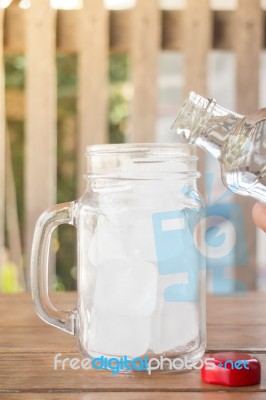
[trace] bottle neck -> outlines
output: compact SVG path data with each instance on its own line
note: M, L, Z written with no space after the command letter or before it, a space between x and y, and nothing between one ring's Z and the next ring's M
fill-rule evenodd
M217 105L215 100L206 99L193 92L192 91L180 111L172 127L185 139L190 143L195 143L216 158L220 158L223 146L228 137L239 125L243 123L244 116L227 110Z

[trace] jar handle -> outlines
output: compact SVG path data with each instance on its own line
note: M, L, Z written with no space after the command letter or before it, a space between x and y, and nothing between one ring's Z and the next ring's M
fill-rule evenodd
M45 211L39 218L36 224L33 241L31 260L31 285L33 300L39 317L49 324L65 331L73 335L75 334L76 310L65 311L56 309L52 304L49 298L48 279L48 270L49 248L52 233L56 227L62 224L70 224L76 226L75 221L75 202L69 202L67 203L59 204Z

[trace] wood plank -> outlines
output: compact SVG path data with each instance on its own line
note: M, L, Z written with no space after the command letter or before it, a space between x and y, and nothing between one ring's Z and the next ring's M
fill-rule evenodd
M231 50L233 47L233 41L234 19L234 11L213 11L213 35L212 46L214 49Z
M256 292L249 292L246 296L232 297L221 297L210 295L207 296L207 321L208 325L217 325L218 330L220 325L229 326L235 324L240 328L251 324L251 315L252 317L252 324L257 325L266 325L266 293ZM1 327L10 326L14 328L14 326L39 326L44 323L36 316L30 293L21 293L17 294L1 294L0 299ZM50 293L51 302L59 309L73 309L78 303L76 292ZM9 307L6 306L8 303Z
M26 262L26 267L28 271L34 227L37 219L41 212L56 202L56 80L55 57L55 20L56 12L51 8L49 0L33 0L30 7L27 11L27 21L26 28L27 32L26 47L27 64L26 77L26 114L25 119L26 135L25 148L26 152L25 157L25 220L26 230L25 234ZM29 285L29 271L27 276Z
M5 10L4 29L4 41L5 51L13 53L18 53L26 51L26 14L28 13L21 9L14 2Z
M209 0L203 0L200 2L197 0L187 0L187 6L184 12L183 29L184 73L185 82L184 87L184 97L186 97L191 90L205 97L208 97L207 79L208 69L208 57L211 46L212 30L212 14L209 5ZM199 158L198 165L198 170L201 174L201 178L198 182L198 188L204 199L206 190L205 185L206 159L206 154L202 149L197 149Z
M57 49L61 52L78 52L80 47L79 23L81 11L77 10L68 11L58 10L57 15ZM25 51L25 18L27 11L23 10L12 4L6 9L4 38L5 52L18 53ZM111 51L122 52L129 52L131 43L131 28L130 23L132 10L112 10L110 13L110 47ZM182 22L184 11L178 10L161 10L162 32L162 49L179 51L183 49L182 32ZM233 46L234 36L233 32L234 26L234 11L227 11L217 10L213 12L213 34L212 41L214 49L233 50ZM263 24L264 36L263 47L266 48L266 11L262 11L264 20Z
M0 345L0 354L3 358L6 353L12 353L21 354L26 352L27 354L40 352L43 353L52 353L56 354L57 352L66 353L75 353L79 351L76 337L72 336L46 324L36 316L39 320L37 326L16 326L12 328L1 326L0 331L1 338Z
M237 96L236 105L236 111L245 114L251 114L259 108L259 82L260 60L260 54L262 46L263 23L260 0L240 0L235 16L234 25L234 47L236 55L236 92ZM248 289L254 289L256 286L256 229L251 217L252 208L254 201L250 199L243 198L237 195L236 202L243 208L244 222L244 228L246 233L249 261L246 267L241 266L235 270L235 277L240 280L246 285Z
M110 371L97 371L93 369L86 370L81 368L77 370L71 369L68 362L65 365L65 369L60 368L54 369L54 358L55 354L43 353L40 352L35 354L9 353L1 358L0 371L0 392L11 391L49 392L54 391L75 392L126 392L195 392L216 392L219 390L226 392L240 392L249 393L266 391L266 376L265 372L266 364L266 354L253 355L259 357L262 367L262 379L259 385L235 388L216 385L209 385L201 381L199 370L193 370L186 373L171 373L167 374L154 371L150 375L146 372L139 372L124 374L112 375ZM76 353L68 353L67 358L77 358L81 360L80 354ZM65 353L62 358L66 357Z
M182 10L162 10L162 50L174 50L179 51L184 49L184 36L183 32L184 20L186 11ZM219 49L228 50L233 48L233 38L232 33L234 20L233 19L233 11L211 11L212 20L208 28L211 28L211 43L210 47L218 50Z
M5 85L4 62L3 39L3 33L4 25L3 27L4 14L4 10L0 8L0 271L4 261L4 243L5 221L5 159L5 128L6 124L5 107ZM0 287L1 290L1 284Z
M214 396L216 400L240 399L251 398L260 400L259 391L265 396L266 388L266 354L264 341L266 324L259 325L260 319L253 318L259 308L265 310L266 298L266 293L250 293L247 297L237 298L220 298L209 296L208 308L212 310L212 316L214 323L218 309L224 311L225 317L230 308L235 308L234 314L230 314L230 318L245 310L249 318L249 323L240 327L237 320L232 322L230 326L223 323L223 314L219 315L221 320L219 324L209 325L208 330L215 351L220 350L220 344L225 341L235 349L244 341L248 339L252 345L262 343L264 347L259 354L254 353L262 362L262 380L260 385L238 388L223 387L210 385L201 382L199 371L193 371L182 374L161 374L154 371L150 377L147 373L121 374L114 376L108 371L82 370L72 370L67 363L65 370L59 369L54 371L54 358L57 353L62 353L62 359L66 357L81 359L81 354L76 351L75 338L46 325L39 320L38 325L32 327L28 325L29 320L25 319L25 326L20 326L26 315L32 314L33 319L34 311L28 293L14 295L0 295L1 326L0 331L0 391L5 399L12 399L12 393L19 399L31 392L39 393L45 399L45 392L48 400L54 394L54 400L59 399L61 395L67 398L72 392L78 400L80 391L85 396L100 396L108 395L112 398L110 392L118 398L136 399L151 398L164 394L163 398L171 400L172 398L179 399L178 392L184 400L211 400ZM75 300L76 293L58 293L53 295L58 304L71 303ZM12 315L13 323L17 320L17 325L6 327L1 324L7 314ZM19 397L18 392L24 392ZM240 317L240 322L245 322Z
M139 392L135 393L124 392L116 393L109 392L105 393L83 393L74 392L74 394L66 393L41 393L41 399L46 400L119 400L162 400L162 393L147 392L143 393ZM235 392L229 393L215 391L215 395L213 392L209 393L201 393L193 392L187 393L169 392L171 393L164 392L163 397L164 400L241 400L265 400L265 393L239 393ZM8 393L4 394L0 394L0 400L36 400L36 394L28 393L20 393L12 394Z
M184 48L183 41L183 36L182 32L183 26L183 20L185 16L185 11L175 10L162 10L161 20L162 26L162 49L173 50L179 50Z
M126 9L124 10L110 11L110 39L109 46L112 51L125 52L129 51L132 37L131 15L131 9Z
M132 75L134 91L134 95L132 105L132 133L130 140L136 142L153 142L154 140L156 119L157 115L157 71L160 42L160 17L156 0L137 0L133 13L132 24L131 28L134 33L131 38L132 42L131 56L132 58Z
M79 24L82 10L57 10L56 30L57 28L56 37L56 45L60 52L77 52L80 50L81 42L81 37L79 28Z
M256 293L250 293L247 297L237 298L219 298L208 295L207 302L207 322L208 350L230 350L234 349L243 350L254 352L266 352L266 346L265 342L266 332L266 320L265 316L266 298L266 294ZM39 351L52 353L58 351L64 353L77 351L77 346L75 338L45 324L36 314L29 294L22 294L18 295L0 295L0 313L1 317L0 338L0 353L4 354L7 352L22 353L26 351L28 353L36 353ZM77 303L76 293L54 293L51 297L53 305L54 303L58 309L73 309Z
M6 184L6 225L8 241L9 259L16 265L18 283L21 290L26 289L23 261L23 257L19 223L17 203L16 191L11 151L10 142L9 132L7 129L6 136Z
M255 352L260 352L264 353L266 351L265 338L266 328L265 330L265 325L256 325L255 329L253 324L242 325L240 326L235 324L225 325L213 325L209 324L207 327L207 352L222 351L244 351L252 353Z
M23 326L16 325L0 326L0 333L1 337L0 346L0 353L1 359L7 353L14 353L19 354L24 353L31 354L35 354L39 352L45 353L55 353L60 352L65 354L68 353L78 352L78 346L76 338L46 324L42 320L36 321L36 326L26 325L26 319ZM258 325L255 330L253 325L241 325L241 329L237 324L217 325L208 324L207 327L207 337L208 341L207 348L207 352L222 351L240 351L266 353L266 347L265 340L266 334L266 325ZM31 317L30 322L35 322Z
M16 121L23 121L25 116L25 96L24 91L13 89L7 88L6 91L5 95L6 97L5 101L6 113L6 118L7 120Z
M262 22L263 26L262 27L263 31L262 46L264 49L266 46L266 11L263 10L261 11L263 15L262 18Z
M209 6L209 0L203 0L200 2L197 0L188 0L186 9L184 14L183 37L184 59L184 72L185 80L184 95L186 96L192 89L203 96L207 96L207 83L208 61L208 54L211 47L212 23L212 15Z
M259 91L259 78L260 56L260 52L262 48L262 15L260 3L260 0L240 0L238 8L235 13L234 26L234 48L236 55L236 61L237 67L236 74L237 112L244 114L250 114L254 112L258 109Z
M78 157L78 195L82 194L85 186L85 182L83 177L86 172L86 160L85 156L86 146L94 144L101 144L107 142L107 92L108 60L108 13L104 6L103 0L89 0L84 3L83 11L80 14L80 30L81 40L79 56L79 71L78 75L79 89L78 103L79 115Z
M250 324L250 320L252 315L252 321L254 325L264 325L266 321L266 302L265 304L266 297L264 293L260 292L248 292L240 296L231 297L207 296L207 324L225 325L234 323L238 326L246 325Z

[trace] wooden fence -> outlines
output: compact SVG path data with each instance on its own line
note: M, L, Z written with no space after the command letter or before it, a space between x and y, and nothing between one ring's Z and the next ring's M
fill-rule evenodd
M26 79L25 136L25 243L26 264L28 266L34 226L38 215L48 207L55 203L56 185L56 79L55 57L56 52L72 52L78 54L78 112L79 128L77 132L77 140L79 144L78 169L78 193L82 191L82 175L85 170L84 150L86 145L96 143L103 143L107 141L107 76L109 51L130 53L134 96L132 108L133 142L149 142L154 140L157 104L157 68L159 52L164 50L183 51L185 76L184 97L190 89L207 96L208 55L211 49L223 49L232 50L236 57L236 86L237 112L250 113L258 108L259 68L260 53L265 44L265 12L261 9L260 0L239 0L238 8L233 11L212 11L208 0L188 0L185 10L159 10L156 0L137 0L134 9L119 11L107 11L102 0L84 0L84 9L76 11L57 11L51 8L48 0L31 0L31 7L27 10L21 10L15 3L5 10L0 10L0 58L6 53L24 52L27 60ZM0 63L0 193L4 194L5 124L5 104L3 63ZM255 230L248 215L246 221L246 228L249 233L250 267L245 273L245 279L252 288L255 284ZM1 194L0 203L0 245L3 245L4 197ZM245 208L248 203L245 198Z

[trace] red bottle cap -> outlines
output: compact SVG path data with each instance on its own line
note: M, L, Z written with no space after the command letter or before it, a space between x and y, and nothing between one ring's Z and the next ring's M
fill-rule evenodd
M258 384L260 383L261 375L261 365L259 360L251 354L246 353L228 352L218 353L210 354L204 357L204 364L201 370L201 377L204 382L212 384L235 387L242 386L246 386Z

